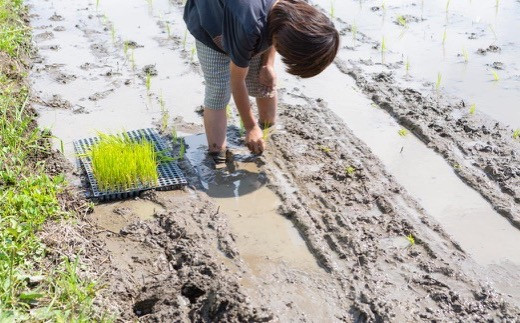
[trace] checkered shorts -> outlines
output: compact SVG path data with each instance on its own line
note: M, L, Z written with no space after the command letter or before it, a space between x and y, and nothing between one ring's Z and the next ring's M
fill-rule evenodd
M211 48L196 40L197 55L205 78L205 92L204 107L216 110L221 109L225 109L229 102L231 96L230 73L230 57ZM248 90L250 96L257 98L265 98L272 97L273 93L268 91L267 88L259 83L258 77L261 65L261 55L256 55L250 62L248 74L246 78L246 83Z

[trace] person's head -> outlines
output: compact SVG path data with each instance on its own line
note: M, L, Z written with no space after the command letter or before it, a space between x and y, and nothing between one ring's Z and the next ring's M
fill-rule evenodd
M279 0L273 7L268 16L268 23L269 35L277 52L282 56L282 61L287 65L287 72L305 78L312 77L320 73L328 66L332 63L338 51L339 45L339 34L330 20L326 15L303 0Z

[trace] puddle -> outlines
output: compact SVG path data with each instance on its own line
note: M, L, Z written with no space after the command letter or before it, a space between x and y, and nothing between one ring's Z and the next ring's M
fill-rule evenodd
M94 212L89 216L89 220L92 221L102 228L111 232L118 233L123 228L129 224L138 220L152 220L155 213L164 211L163 207L151 201L139 199L134 200L128 200L117 202L107 203L96 205L94 208Z

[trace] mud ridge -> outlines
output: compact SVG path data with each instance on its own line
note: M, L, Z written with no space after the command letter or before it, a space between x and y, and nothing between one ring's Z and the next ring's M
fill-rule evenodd
M388 112L430 147L442 155L462 180L477 191L490 202L496 211L504 216L516 227L520 229L520 142L512 138L512 130L485 116L468 114L463 111L469 108L464 101L437 95L429 95L410 88L398 86L391 72L367 74L354 62L347 62L337 59L335 63L342 72L354 78L358 86L380 107Z
M438 224L432 221L417 204L389 174L363 143L328 109L309 102L309 106L280 106L280 118L284 128L272 135L265 168L273 188L285 203L280 211L294 222L320 260L341 283L351 302L345 305L353 321L409 321L419 318L426 320L457 321L461 320L482 321L489 319L513 319L520 314L520 310L491 288L480 283L481 279L463 271L459 265L461 261L468 261L467 256L451 241ZM411 244L406 237L411 235L415 238L415 244Z

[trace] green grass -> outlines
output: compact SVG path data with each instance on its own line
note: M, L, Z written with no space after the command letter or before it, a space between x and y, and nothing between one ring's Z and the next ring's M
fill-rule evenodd
M100 141L92 146L87 153L91 160L93 172L101 191L108 191L125 190L133 188L140 185L147 186L152 186L156 184L158 179L157 168L157 155L153 143L146 140L138 141L133 140L127 136L119 136L100 133Z
M46 221L56 221L73 215L63 211L58 199L66 185L63 175L53 176L45 174L45 161L37 158L47 153L50 148L50 131L42 131L35 127L34 114L27 109L28 91L22 80L26 73L23 68L6 75L0 73L0 322L44 321L49 322L77 322L104 321L103 317L95 313L92 306L95 293L98 288L94 282L87 281L78 276L77 271L78 260L73 265L65 258L50 268L46 261L47 252L46 247L39 238L38 232ZM30 44L29 29L25 26L22 17L26 12L21 0L0 0L0 50L24 66L22 59L28 55Z

